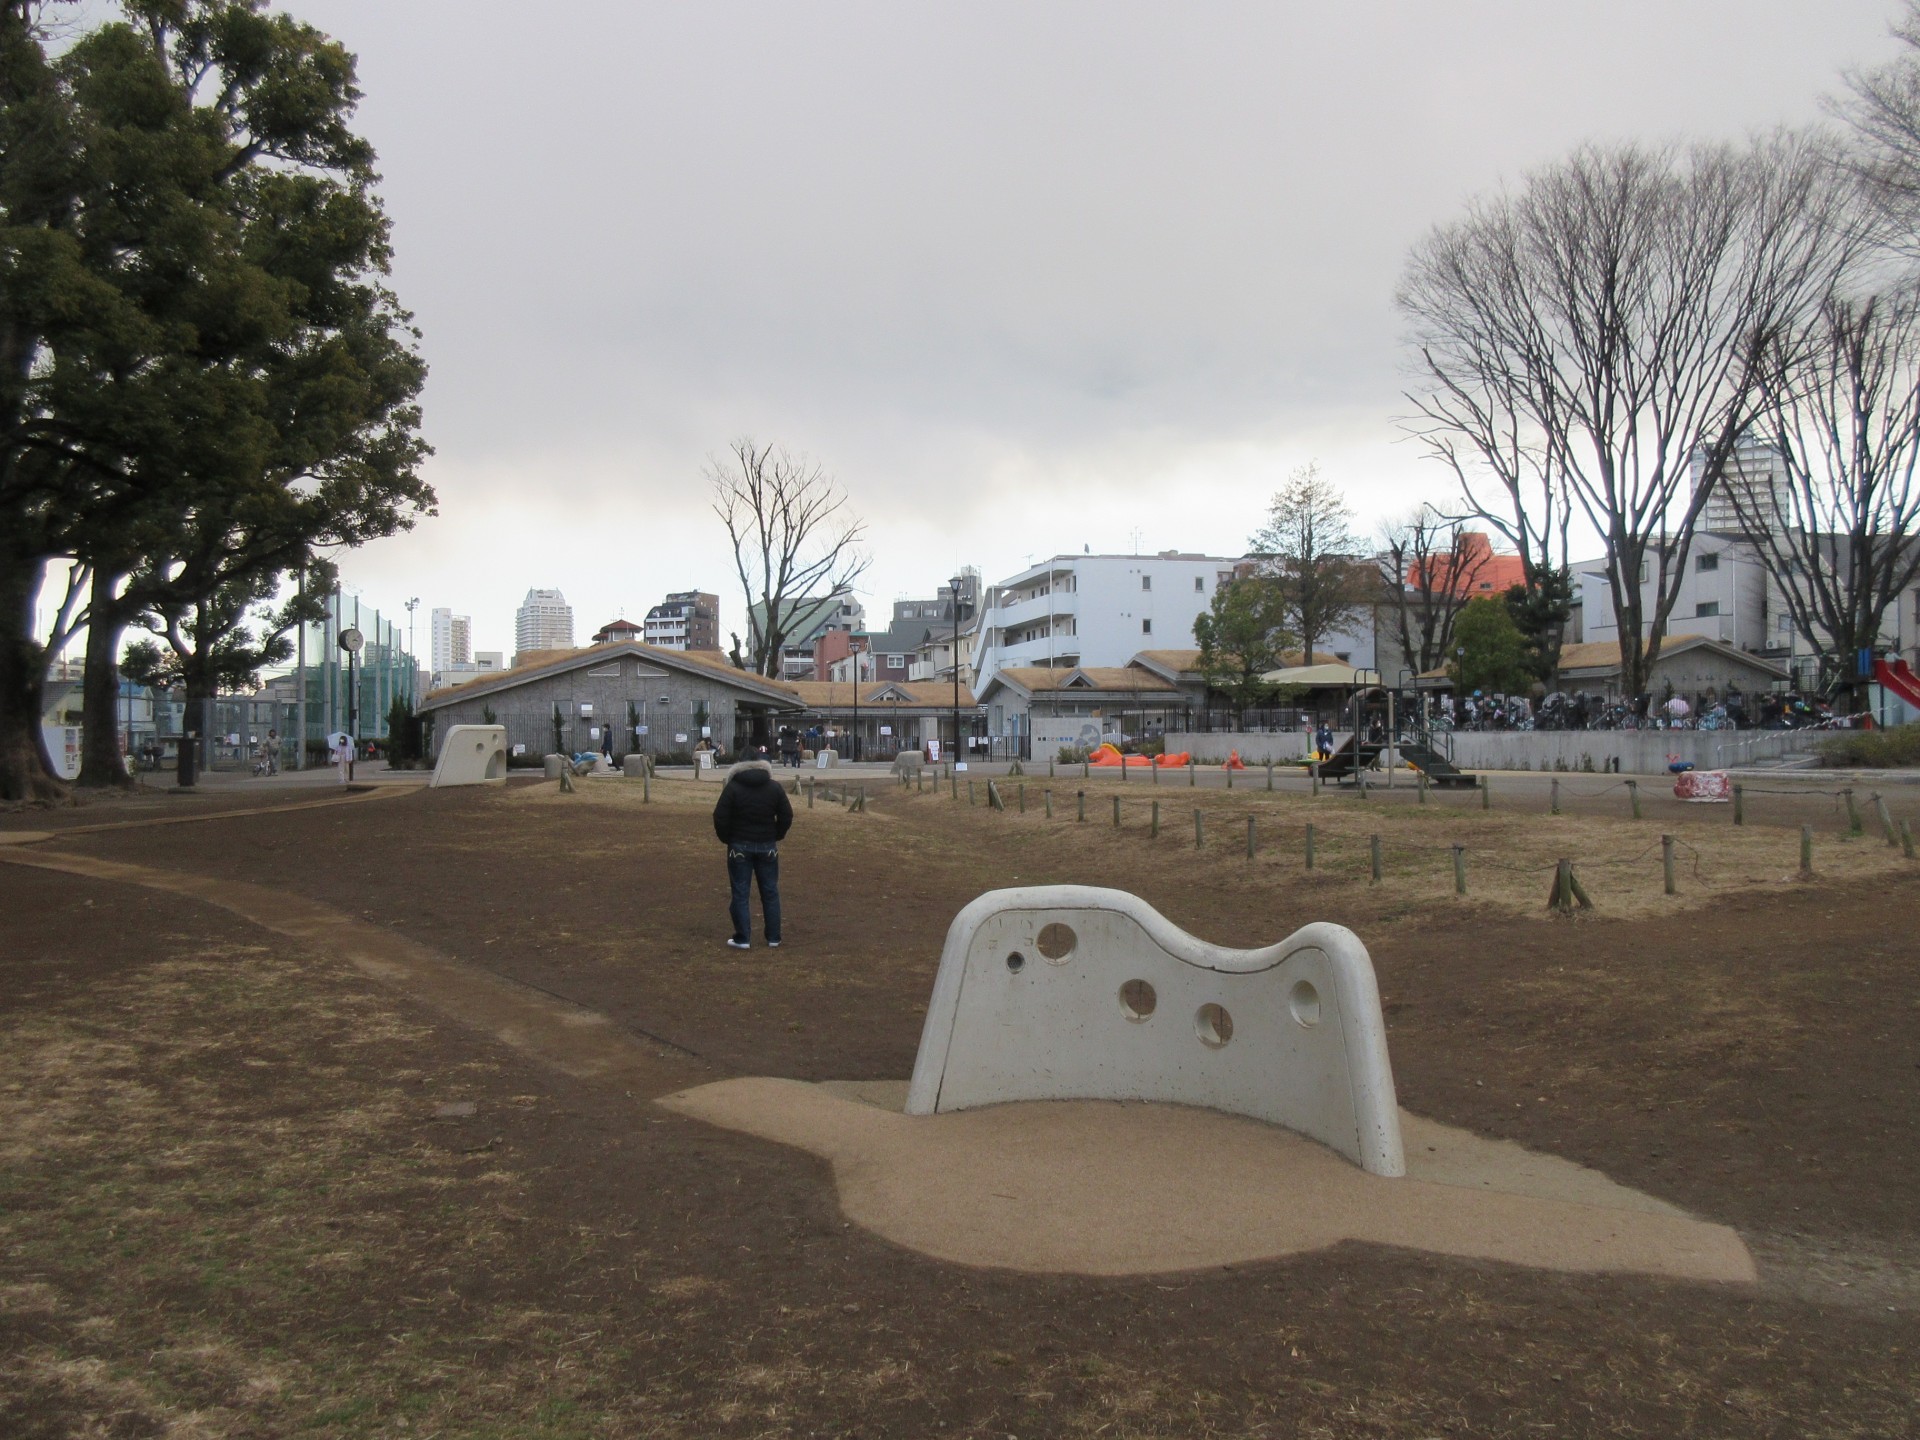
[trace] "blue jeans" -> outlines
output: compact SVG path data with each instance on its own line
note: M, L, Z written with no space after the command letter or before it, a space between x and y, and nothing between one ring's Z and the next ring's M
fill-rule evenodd
M750 887L756 879L758 883L767 941L779 942L781 938L781 913L778 883L779 873L777 846L767 842L744 842L728 845L727 862L730 890L730 911L735 939L744 942L751 939Z

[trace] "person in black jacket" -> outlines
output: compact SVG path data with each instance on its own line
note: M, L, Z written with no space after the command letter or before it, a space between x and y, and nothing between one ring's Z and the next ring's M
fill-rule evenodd
M751 921L750 888L757 879L768 946L777 948L781 942L781 911L778 884L778 841L786 837L794 817L786 792L774 779L762 748L755 759L737 766L722 791L712 816L716 835L726 845L733 933L726 943L736 949L750 948Z

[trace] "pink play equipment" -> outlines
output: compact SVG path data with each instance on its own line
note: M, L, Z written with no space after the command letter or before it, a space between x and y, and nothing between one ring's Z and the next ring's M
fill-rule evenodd
M1238 754L1237 749L1231 751L1228 761L1224 763L1223 769L1244 771L1247 767Z
M1920 679L1904 659L1894 659L1878 658L1874 665L1874 678L1883 686L1911 706L1920 709Z
M1691 770L1677 775L1674 791L1677 798L1700 803L1723 803L1731 801L1731 782L1728 772Z
M1141 755L1123 755L1112 743L1103 743L1089 754L1087 763L1092 766L1118 767L1124 769L1131 767L1183 767L1189 763L1190 755L1186 751L1175 755L1163 755L1158 758Z

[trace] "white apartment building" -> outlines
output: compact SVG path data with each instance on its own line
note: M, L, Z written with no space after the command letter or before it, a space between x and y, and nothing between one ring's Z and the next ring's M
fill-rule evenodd
M1736 537L1791 525L1789 482L1780 452L1770 443L1751 435L1740 438L1727 462L1718 487L1709 495L1701 511L1697 529ZM1690 460L1691 480L1696 493L1704 479L1704 456L1697 450Z
M1792 644L1791 623L1780 629L1785 607L1778 605L1769 574L1754 548L1733 534L1705 533L1695 535L1667 628L1669 633L1699 635L1757 653L1785 650ZM1574 567L1580 593L1585 641L1618 643L1619 633L1604 561ZM1650 555L1640 569L1642 614L1651 619L1656 602L1657 558Z
M432 670L439 671L456 664L465 664L471 662L471 621L469 616L456 615L447 607L438 607L431 612L430 665Z
M973 687L977 693L1002 669L1022 667L1124 666L1141 650L1195 648L1194 621L1210 609L1217 589L1232 580L1236 559L1170 551L1152 555L1058 555L1008 578L989 591L973 657Z
M529 652L573 647L573 612L559 589L530 589L522 605L516 612L515 643L516 660Z

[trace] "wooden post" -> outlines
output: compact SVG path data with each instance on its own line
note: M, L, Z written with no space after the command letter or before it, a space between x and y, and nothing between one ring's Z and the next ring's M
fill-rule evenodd
M1377 834L1370 836L1370 861L1371 883L1378 884L1382 878L1382 854L1381 837Z
M1305 829L1305 868L1310 871L1315 867L1315 829L1312 822L1307 822Z
M815 785L813 780L809 777L806 787L807 793L807 808L810 810L814 808L815 802Z
M1090 759L1083 759L1083 779L1090 778Z
M1899 834L1905 858L1910 860L1915 858L1915 850L1913 837L1910 825L1907 820L1903 819L1899 823Z
M1123 754L1121 758L1120 771L1120 779L1121 783L1126 783L1130 766L1129 758Z
M1048 761L1048 774L1049 778L1055 777L1055 759L1050 757Z
M1638 820L1642 818L1641 808L1637 785L1637 780L1629 779L1624 782L1629 794L1632 815L1633 819Z
M1668 896L1677 894L1675 869L1674 838L1670 835L1661 836L1662 851L1664 892Z
M970 776L967 789L968 802L971 807L976 803L974 781Z
M1465 896L1467 892L1463 845L1455 844L1451 847L1456 895Z
M1160 826L1160 803L1156 798L1151 804L1150 838L1157 838Z
M1733 814L1733 823L1737 826L1744 826L1744 786L1736 781L1732 786Z
M1077 798L1077 823L1084 823L1086 818L1085 791L1083 789L1076 792Z
M1247 829L1246 852L1248 860L1254 859L1256 855L1256 817L1250 813L1246 818Z
M1849 834L1857 836L1863 833L1863 827L1857 805L1854 798L1854 792L1850 786L1842 790L1848 817L1849 829Z
M1045 818L1049 820L1053 818L1053 810L1051 792L1051 788L1047 788L1043 791L1044 809Z
M1195 763L1190 754L1189 755L1188 763L1189 783L1190 788L1194 787L1196 783L1195 776Z
M1882 796L1877 793L1872 796L1872 801L1883 829L1887 845L1891 848L1898 844L1898 836L1886 803Z
M1112 797L1112 824L1115 829L1121 828L1121 799L1117 794Z
M1357 771L1355 777L1358 798L1363 801L1369 798L1369 786L1365 772Z
M1320 774L1320 765L1318 760L1314 760L1309 763L1311 786L1310 794L1316 798L1320 792L1321 779Z
M1158 782L1158 777L1161 768L1157 762L1157 757L1149 757L1149 763L1150 783L1157 786Z
M1479 778L1479 785L1483 812L1491 810L1491 795L1490 778L1483 774Z
M1571 878L1571 859L1562 858L1557 863L1554 883L1549 898L1549 908L1556 909L1563 913L1571 913L1574 907L1574 899Z
M1428 776L1423 769L1417 773L1418 803L1423 805L1427 803L1428 791Z
M1266 764L1266 790L1271 793L1274 789L1274 764L1270 759Z
M643 803L650 803L650 766L643 764L642 768L643 790Z
M1811 825L1803 825L1801 829L1800 862L1800 872L1802 876L1811 876L1813 872L1812 860L1813 852L1813 834Z
M1229 766L1224 767L1226 779L1226 787L1229 791L1233 789L1234 775L1234 770Z
M951 798L957 801L958 797L957 772L949 765L948 774Z
M1195 845L1197 849L1202 848L1204 841L1203 812L1196 808L1193 813L1194 819Z
M1003 798L998 789L997 782L993 779L989 778L987 782L987 792L989 808L1004 812L1006 808Z
M1024 780L1017 785L1017 791L1018 811L1022 814L1026 813L1025 797L1024 792Z
M1557 777L1550 781L1550 813L1557 816L1561 813L1560 800L1560 783Z

